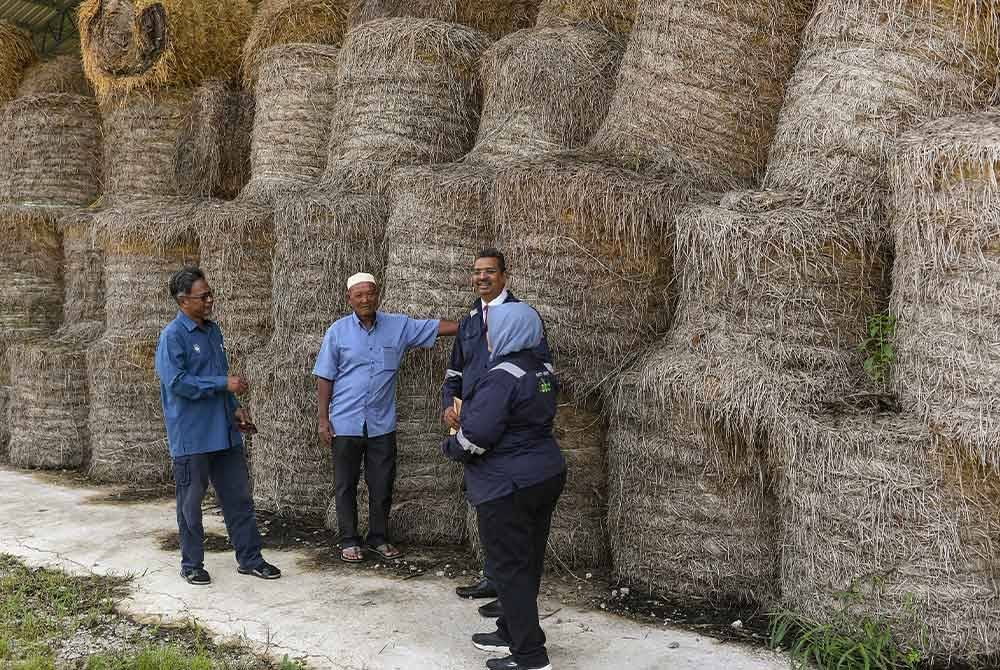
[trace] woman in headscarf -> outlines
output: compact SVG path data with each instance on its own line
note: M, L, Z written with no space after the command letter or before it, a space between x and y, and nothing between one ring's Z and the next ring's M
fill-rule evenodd
M542 340L543 325L536 311L525 303L507 303L490 309L488 335L491 348L490 369L464 398L460 414L460 430L441 445L445 456L465 464L466 496L477 511L479 532L484 549L495 565L497 588L504 615L497 620L497 632L474 634L473 643L482 650L509 654L504 657L487 660L489 670L551 670L538 617L537 599L552 515L566 480L566 462L552 433L559 385L552 366L532 352Z

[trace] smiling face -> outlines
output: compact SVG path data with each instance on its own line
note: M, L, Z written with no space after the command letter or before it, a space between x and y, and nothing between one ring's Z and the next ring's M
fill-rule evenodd
M481 299L488 303L497 297L505 289L507 277L505 272L501 271L499 259L494 257L477 258L474 264L472 274L472 284Z
M348 302L358 318L364 321L373 319L378 308L379 304L379 292L378 288L375 284L368 282L362 282L351 287L348 291L347 296Z
M180 307L184 313L194 320L198 321L202 321L211 317L214 306L214 296L208 283L203 279L198 279L192 285L190 291L186 294L177 297Z

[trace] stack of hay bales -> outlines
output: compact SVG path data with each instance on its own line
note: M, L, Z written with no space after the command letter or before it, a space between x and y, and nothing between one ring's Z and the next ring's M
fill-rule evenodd
M933 439L917 415L868 413L842 416L827 412L821 415L799 410L782 420L776 435L795 434L797 439L778 439L779 461L796 465L786 469L778 492L783 526L781 584L784 605L807 619L822 622L833 620L844 632L862 635L867 620L890 626L896 643L920 651L928 665L989 657L995 654L1000 625L994 615L1000 602L995 585L995 555L1000 533L1000 484L947 440Z
M95 200L100 190L100 123L96 103L83 76L81 60L75 56L61 56L28 68L19 89L17 97L0 110L0 144L4 149L5 160L0 169L0 201L31 202L70 205L87 205Z
M626 36L631 32L636 15L639 0L541 0L536 26L540 28L571 26L587 23L599 25L613 34Z
M95 233L102 246L105 262L104 276L106 328L100 340L90 345L87 351L90 402L88 423L91 439L90 475L99 480L127 483L162 481L170 477L170 463L154 358L159 332L174 316L177 309L167 290L169 278L180 267L198 263L198 243L189 223L197 219L196 203L173 200L147 200L106 209L95 217Z
M95 243L91 230L94 214L86 210L65 215L59 221L63 243L64 271L64 322L52 338L42 342L15 345L8 353L12 380L10 461L16 466L34 468L76 468L85 465L89 457L88 404L88 384L85 349L103 331L103 257Z
M431 19L464 25L486 33L495 39L532 25L538 10L539 0L362 0L355 5L351 15L351 21L354 26L373 20L389 18L408 18Z
M912 408L936 434L951 440L977 462L994 469L1000 467L1000 454L996 449L1000 419L997 410L1000 394L997 376L998 307L997 288L1000 277L1000 246L997 234L1000 217L1000 191L996 172L1000 162L1000 112L991 111L932 121L901 136L893 164L892 228L896 239L896 255L893 278L892 311L897 317L894 386L906 408Z
M6 103L15 96L25 68L32 64L37 57L30 34L6 21L0 21L0 104Z

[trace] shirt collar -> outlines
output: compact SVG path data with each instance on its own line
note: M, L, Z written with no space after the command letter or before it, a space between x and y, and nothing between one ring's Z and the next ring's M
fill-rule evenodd
M498 296L488 303L480 299L480 306L489 306L491 307L500 305L505 303L508 297L508 289L504 288L502 292Z
M198 324L181 310L178 310L177 318L189 333L200 327ZM204 323L204 330L209 330L214 322L206 319Z
M358 326L363 330L370 332L364 325L360 319L357 315L356 312L352 312L353 319ZM377 325L380 314L381 313L377 310L374 316L372 327L372 331Z

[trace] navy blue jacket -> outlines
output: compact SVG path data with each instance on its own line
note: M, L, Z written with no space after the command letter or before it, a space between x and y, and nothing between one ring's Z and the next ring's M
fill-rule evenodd
M510 495L517 489L536 485L565 471L566 462L553 435L553 426L557 405L558 381L550 364L540 358L535 351L518 351L494 360L489 371L483 375L463 400L460 416L461 430L441 444L445 457L465 464L466 495L470 503L476 505Z
M452 407L454 396L464 400L479 379L488 369L490 355L481 312L481 299L477 299L473 304L468 315L460 320L458 334L454 342L442 394L442 410ZM551 354L543 333L542 343L534 350L545 362L552 362ZM509 290L504 303L520 302Z

